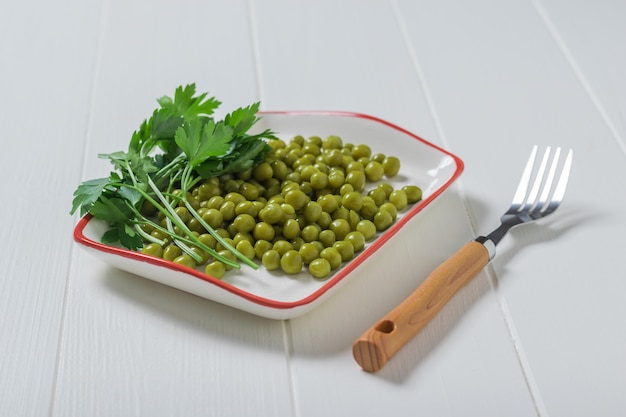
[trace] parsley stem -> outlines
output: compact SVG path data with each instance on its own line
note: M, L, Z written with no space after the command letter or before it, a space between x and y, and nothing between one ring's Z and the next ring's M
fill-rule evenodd
M141 228L141 224L140 223L136 223L135 225L135 229L140 236L146 240L157 244L161 246L165 246L166 242L151 235L147 233Z
M148 224L167 235L170 236L183 251L186 251L180 244L187 244L196 246L205 251L220 261L234 268L240 269L240 265L236 262L221 255L216 251L205 244L194 236L192 232L186 227L184 223L172 208L160 191L156 189L157 198L160 194L160 199L163 205L160 204L144 191L137 187L127 184L118 184L116 185L128 187L137 191L158 210L164 214L168 220L172 222L181 229L186 236L186 238L178 235L172 230L162 227L156 223L151 221L144 216L130 203L129 206L141 222ZM190 251L189 255L199 262L202 260L199 255L192 251L187 247Z
M159 200L163 203L163 207L166 209L169 214L168 218L173 221L176 226L178 226L183 233L191 239L200 243L201 243L193 234L189 228L185 224L168 202L164 195L160 191L153 182L149 176L148 178L148 183L155 194ZM240 268L239 264L232 265L232 261L228 260L217 252L213 251L212 255L221 261L230 265L236 268Z

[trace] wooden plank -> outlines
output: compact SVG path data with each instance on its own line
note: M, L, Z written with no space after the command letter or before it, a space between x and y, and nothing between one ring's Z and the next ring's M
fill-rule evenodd
M47 415L53 398L53 387L68 268L72 250L71 231L74 219L68 214L71 207L71 196L82 165L81 157L87 120L97 39L100 2L80 3L62 0L54 3L25 2L1 2L0 9L0 122L2 126L1 176L0 183L6 200L0 206L0 216L3 220L0 244L0 381L0 415ZM64 17L71 11L75 19L69 20Z
M544 226L534 225L515 230L502 243L494 263L499 296L515 341L539 414L552 416L621 415L626 407L623 396L626 341L619 329L624 315L621 298L625 288L621 221L624 202L621 180L625 176L624 155L613 131L581 82L579 71L588 79L609 116L619 115L621 106L608 97L625 86L620 76L607 78L592 69L602 67L602 62L590 63L599 52L607 64L620 65L621 43L612 37L624 38L624 30L615 17L623 7L614 4L592 5L546 2L553 28L533 3L484 1L468 3L454 1L428 5L403 2L401 7L410 25L411 39L423 63L424 73L451 146L467 159L468 168L463 181L478 230L488 232L507 202L499 200L513 191L530 143L571 146L576 149L571 183L563 207ZM580 67L574 68L564 52L565 44ZM562 30L562 45L554 39L552 29ZM596 38L596 28L608 26Z
M415 339L378 374L370 375L362 372L351 357L351 343L367 328L408 294L435 266L472 236L458 188L454 188L388 244L383 255L364 264L358 271L359 277L317 310L303 317L291 321L293 375L298 415L372 415L385 414L408 415L418 410L428 415L476 414L534 415L535 411L506 326L485 273L478 277ZM321 2L293 5L287 2L275 1L256 8L256 21L267 22L281 10L281 25L258 25L264 101L273 107L341 109L369 112L409 128L440 145L444 143L413 56L407 46L395 9L390 4L375 2ZM270 59L285 50L291 51L288 62L275 62Z
M58 416L77 415L105 416L116 415L186 416L205 415L243 415L276 416L292 414L285 354L283 323L255 317L107 267L81 251L76 253L69 285L62 351L53 414ZM172 93L177 85L195 82L202 91L209 91L223 101L223 110L250 104L255 98L255 64L250 44L246 9L243 1L214 4L181 5L165 1L145 3L111 1L106 10L88 143L85 159L85 178L96 178L108 173L108 167L97 161L96 154L125 149L131 134L156 106L155 98Z

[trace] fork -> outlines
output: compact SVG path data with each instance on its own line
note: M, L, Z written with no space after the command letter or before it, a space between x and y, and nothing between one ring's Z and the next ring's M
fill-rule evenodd
M574 151L569 150L563 163L561 156L561 148L556 148L553 154L548 146L536 170L537 154L537 146L534 146L524 170L510 207L500 219L501 225L486 236L480 236L465 245L432 272L417 289L400 304L360 336L353 344L353 355L357 363L367 372L375 372L379 370L440 311L450 299L494 258L496 246L512 227L548 216L558 208L566 191Z

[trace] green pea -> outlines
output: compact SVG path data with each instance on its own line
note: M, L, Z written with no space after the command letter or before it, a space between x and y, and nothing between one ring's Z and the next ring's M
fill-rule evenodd
M185 223L186 223L190 220L192 216L186 207L181 207L179 206L174 209L175 212L181 220Z
M264 208L259 211L259 218L263 221L272 224L279 222L282 218L284 214L280 204L274 203L268 203Z
M407 197L407 201L409 204L413 204L420 201L422 198L422 191L420 187L413 185L408 185L403 187L402 188L402 189L405 193Z
M296 210L300 210L308 203L309 199L305 193L300 190L289 190L285 195L285 202L290 205Z
M295 219L296 217L296 212L294 208L294 207L289 204L285 203L284 203L282 204L281 205L281 209L283 213L283 215L281 219L283 222L289 219Z
M306 226L302 229L301 236L305 241L306 242L311 242L317 240L319 235L320 229L321 229L319 225L315 224L311 224Z
M235 208L235 214L237 215L244 214L248 214L252 216L252 217L256 217L258 215L259 209L255 204L253 201L243 201L239 203L238 203Z
M214 261L209 263L205 266L205 274L217 279L222 279L225 274L226 270L225 266L222 262L218 261Z
M306 221L312 223L317 221L320 217L323 210L320 204L314 201L309 201L303 210L303 214Z
M407 197L405 191L401 190L395 190L390 194L389 198L389 202L396 206L396 207L399 211L405 209L408 203Z
M301 256L302 260L305 264L308 264L319 256L319 251L318 246L312 243L303 243L300 247L298 251Z
M347 221L349 219L349 215L350 211L347 208L343 207L339 207L338 209L333 212L331 216L333 220L342 219Z
M345 183L340 187L339 192L340 196L342 196L348 193L353 192L355 191L355 187L351 184L349 183Z
M274 227L270 224L266 222L258 222L254 227L252 234L256 240L261 240L272 241L275 235L275 231Z
M321 155L316 158L316 162L314 165L318 170L318 172L326 174L328 174L329 170L328 166L324 163L324 159Z
M299 251L302 246L302 245L306 243L302 238L298 236L290 241L291 244L293 249Z
M153 204L146 200L145 199L142 203L141 208L140 210L142 214L148 217L154 216L157 212L157 209Z
M303 181L309 181L309 183L312 176L312 175L318 172L317 168L316 168L312 165L305 165L301 167L300 172L301 177Z
M310 262L308 268L310 274L315 278L319 279L323 279L329 276L331 271L331 266L329 261L323 258L317 258Z
M356 191L362 191L364 188L366 180L365 173L360 171L349 171L346 176L346 184L351 184Z
M239 190L240 184L240 179L239 181L234 179L229 176L223 180L222 189L227 193L237 192Z
M293 244L283 239L281 239L276 241L273 245L273 249L277 251L280 255L282 258L282 254L283 255L290 250L294 250Z
M293 239L300 235L300 226L299 222L294 219L287 219L284 223L282 227L282 232L283 236L287 239Z
M335 269L339 268L342 262L342 256L336 248L332 247L324 248L320 253L320 257L327 260L331 266L331 270L335 270Z
M359 252L364 249L365 243L365 237L362 232L356 231L351 231L345 238L345 240L349 242L353 245L354 249L355 252Z
M224 220L223 212L214 208L208 208L205 213L201 216L203 220L213 228L217 228L221 226Z
M368 220L372 220L375 214L379 211L379 207L377 205L372 202L364 202L364 203L359 213L361 217Z
M326 212L322 212L319 218L316 223L324 230L324 229L328 229L329 226L332 221L332 218L330 214Z
M373 221L378 231L383 231L390 227L393 222L393 219L390 213L386 210L379 210L374 217Z
M280 264L281 268L285 273L290 274L296 274L301 271L303 266L303 262L302 257L298 251L293 250L289 250L281 256L280 260Z
M238 242L235 247L237 251L244 255L247 258L251 260L254 259L255 255L255 250L251 242L247 240L243 240L239 242Z
M320 231L318 238L324 247L328 247L332 246L335 242L336 241L336 237L333 231L328 229L327 229Z
M254 244L255 240L253 236L250 233L246 232L240 232L236 233L233 238L233 242L236 246L239 242L243 241L247 241L252 244Z
M151 243L146 245L142 248L141 253L151 256L155 257L160 258L163 256L163 249L159 244L153 243Z
M333 135L329 135L323 140L322 147L324 149L338 149L342 147L343 143L342 144L342 140L339 136Z
M351 191L343 194L341 202L342 206L348 209L357 211L361 210L363 203L362 197L360 193L355 191Z
M379 188L385 192L385 198L386 200L394 189L389 183L380 183L377 188Z
M324 189L329 186L329 179L328 175L324 172L318 171L313 174L310 179L311 186L316 190L320 190Z
M374 223L370 220L361 220L357 225L357 226L356 230L362 233L366 241L369 241L375 237L376 233L376 227Z
M348 173L352 171L357 171L364 172L364 167L362 163L358 161L355 161L353 160L346 165L346 172Z
M249 180L252 176L252 167L249 168L243 171L238 172L235 174L237 178L245 181Z
M336 219L331 222L329 229L334 233L337 240L343 240L347 234L351 231L350 225L348 221L344 219Z
M391 215L392 221L395 221L397 217L398 211L398 209L396 205L390 202L387 202L380 206L379 211L386 211Z
M259 196L259 187L252 184L248 182L243 182L240 186L238 190L240 194L244 196L247 200L256 200Z
M199 220L194 217L192 217L187 223L188 228L193 232L202 233L206 231L202 224L201 224Z
M271 271L276 270L280 268L280 254L275 249L271 249L263 252L261 263L267 270Z
M355 145L352 149L352 154L355 159L360 159L358 158L364 157L369 158L371 155L371 149L368 145L362 144L358 144L360 145Z
M189 268L194 268L196 267L196 263L192 257L187 254L183 254L173 259L174 264L175 263Z
M171 245L166 246L163 251L163 259L170 261L172 261L178 257L182 255L182 250L177 246L173 244L169 244Z
M273 246L272 243L266 240L257 240L254 244L255 255L257 259L262 259L263 254L269 250L271 250Z
M235 255L229 250L225 249L221 250L220 249L217 253L221 256L232 261L236 261L237 259ZM232 267L228 265L225 264L225 268L227 271L232 269Z
M216 196L214 196L209 199L205 207L211 209L209 208L219 209L225 201L223 197L220 195Z
M211 235L207 233L204 233L200 235L199 234L198 238L202 243L212 249L215 249L217 242L217 241L214 236Z
M391 156L387 156L383 162L382 163L384 170L386 176L391 178L397 175L400 169L400 161L397 157Z
M316 143L308 142L310 143L305 143L302 148L306 155L307 154L314 155L316 156L320 154L320 148Z
M222 214L224 221L228 221L232 220L235 216L235 203L232 201L226 201L220 206L219 210Z
M338 201L333 194L326 194L326 195L320 196L317 201L320 206L324 212L329 213L331 213L335 211L339 205Z
M349 242L345 240L339 240L333 244L333 248L335 248L339 253L343 262L346 262L350 260L354 257L354 246Z
M245 197L241 194L237 192L230 192L225 195L224 199L228 202L229 201L233 202L235 206L243 201L246 201ZM238 184L237 189L240 188Z
M277 178L276 179L281 181L285 179L285 178L289 172L289 170L287 166L284 161L276 160L278 161L274 161L270 164L273 172L273 178Z
M227 246L226 246L222 243L218 242L216 245L215 250L219 252L220 251L224 251L224 250L228 251ZM225 237L221 240L223 240L223 242L231 246L234 246L234 244L233 240L229 237Z
M345 182L345 174L341 171L336 170L331 172L328 175L328 186L333 188L336 189L342 186Z
M374 161L370 161L365 168L365 173L368 181L375 182L381 180L384 174L384 169L381 163Z
M233 224L239 232L250 232L255 228L256 224L254 217L248 214L240 214L234 219Z
M254 178L258 181L264 181L272 178L273 174L273 170L271 165L267 162L263 162L254 168L252 174Z

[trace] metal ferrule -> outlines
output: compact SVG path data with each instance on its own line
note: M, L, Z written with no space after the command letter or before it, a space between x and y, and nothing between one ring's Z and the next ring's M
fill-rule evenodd
M489 255L489 259L490 261L495 257L496 251L496 245L492 240L488 238L483 236L480 236L475 239L475 241L482 244L487 250Z

